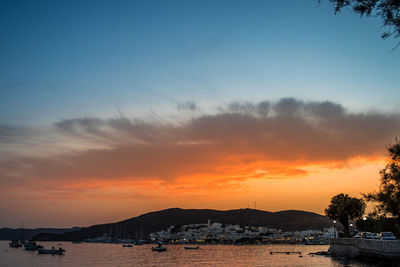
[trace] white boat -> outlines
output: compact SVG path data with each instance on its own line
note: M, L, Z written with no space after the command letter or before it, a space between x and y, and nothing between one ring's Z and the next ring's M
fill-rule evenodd
M41 254L47 254L58 255L62 255L65 251L64 249L60 248L56 249L53 247L50 249L38 249L38 253Z

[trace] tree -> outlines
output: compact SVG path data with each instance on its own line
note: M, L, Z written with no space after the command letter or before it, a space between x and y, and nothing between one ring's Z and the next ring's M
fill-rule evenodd
M364 198L368 201L377 203L374 214L378 217L392 217L396 219L399 224L400 222L400 141L397 137L394 143L387 148L390 158L389 162L387 164L384 169L380 170L380 177L381 183L379 187L379 191L375 193L369 193L364 195Z
M325 214L332 219L337 220L344 226L344 233L347 237L349 233L349 219L358 219L362 217L364 213L366 206L365 202L361 199L357 198L353 198L346 194L342 193L332 197L329 207L325 210Z
M353 11L361 16L372 17L380 17L383 21L383 25L388 30L384 32L381 37L385 39L391 36L395 38L400 37L400 0L328 0L335 5L335 13L340 12L343 8L348 7L352 8Z

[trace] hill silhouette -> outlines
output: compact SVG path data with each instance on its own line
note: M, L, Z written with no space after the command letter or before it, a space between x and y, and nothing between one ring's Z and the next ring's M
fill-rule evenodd
M188 209L172 208L164 210L147 213L133 218L114 223L103 224L95 225L75 231L59 234L39 234L33 239L44 241L71 241L97 237L107 234L113 238L134 238L142 236L146 238L149 233L164 230L173 225L181 225L205 223L209 220L212 222L245 226L263 226L280 229L284 231L292 231L301 230L320 229L332 226L332 222L326 217L315 213L296 210L291 210L275 212L271 212L252 209L242 209L223 211L207 209Z
M60 234L71 231L75 231L81 229L83 229L79 227L76 227L72 228L41 228L31 229L23 228L25 229L20 228L16 229L8 228L0 228L0 240L12 240L17 239L30 240L35 236L41 233L54 234Z

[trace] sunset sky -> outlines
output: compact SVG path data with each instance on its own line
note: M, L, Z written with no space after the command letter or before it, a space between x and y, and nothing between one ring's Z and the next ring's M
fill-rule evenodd
M375 191L379 183L379 169L385 165L386 147L400 132L400 48L392 50L400 40L379 38L383 31L379 18L361 18L346 9L335 15L330 1L300 1L172 0L128 1L95 0L89 1L54 0L42 1L0 0L0 227L19 227L23 221L25 227L71 227L118 221L156 210L174 207L188 208L235 209L248 207L271 211L294 209L323 213L333 195L344 192L360 198L360 192Z

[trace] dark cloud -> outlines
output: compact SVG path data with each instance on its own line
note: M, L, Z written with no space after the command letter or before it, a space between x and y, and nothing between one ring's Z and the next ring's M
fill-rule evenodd
M385 145L400 133L400 114L366 113L350 113L339 104L330 102L307 102L288 97L277 102L236 102L219 108L216 114L205 114L194 117L184 123L177 124L128 119L123 117L112 119L86 118L66 120L55 124L56 132L73 142L99 142L107 147L60 153L55 157L28 157L20 158L11 164L0 164L0 169L4 171L1 179L15 179L22 176L27 181L45 181L49 184L55 181L90 179L128 179L139 180L154 179L169 181L191 177L212 177L223 176L226 180L245 179L259 177L277 178L293 175L307 175L302 167L307 165L342 164L349 160L360 157L367 158L384 155ZM11 129L0 127L3 142L19 138Z
M248 102L243 102L236 101L224 106L219 107L218 109L221 114L232 113L240 114L244 114L258 116L262 116L264 117L268 115L270 110L270 103L266 101L263 101L258 103Z
M301 103L301 105L305 111L315 116L322 117L331 117L333 118L342 116L345 111L345 110L341 105L328 101L324 101L326 102L311 102L307 104Z
M296 116L294 115L298 114L299 110L304 107L304 103L293 98L283 98L275 104L273 108L275 112L282 116L286 116L284 115L291 116Z

